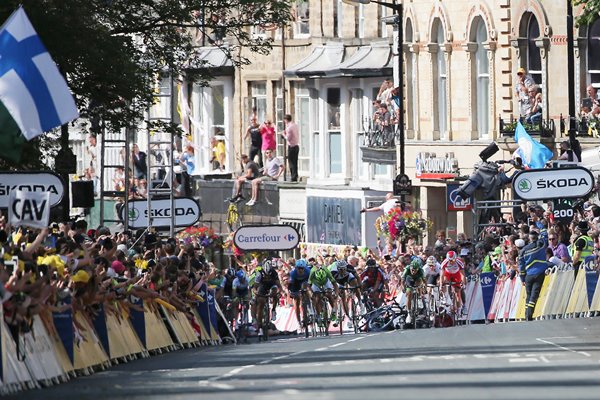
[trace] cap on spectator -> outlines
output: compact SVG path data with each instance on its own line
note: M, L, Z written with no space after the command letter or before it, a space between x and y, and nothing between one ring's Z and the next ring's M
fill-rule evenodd
M591 211L593 207L593 203L592 203L588 201L584 203L584 210L587 211Z
M122 252L126 255L128 254L128 250L127 245L123 244L119 244L117 247L117 250Z
M525 241L522 239L516 239L515 241L515 245L517 248L521 248L525 246Z
M126 269L122 262L116 260L114 261L113 261L111 266L114 271L118 274L121 275L125 270Z
M103 226L99 226L96 232L98 236L111 235L110 229L107 227Z
M71 280L76 283L85 283L89 282L90 277L88 273L84 270L79 270L76 274L71 277Z
M584 220L583 220L579 222L577 226L580 231L585 232L589 231L590 228L588 222Z
M523 67L521 67L517 69L517 74L525 74L526 71L525 70Z

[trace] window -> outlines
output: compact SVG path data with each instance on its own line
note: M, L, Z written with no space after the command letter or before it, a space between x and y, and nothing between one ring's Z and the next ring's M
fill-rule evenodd
M224 85L213 85L211 88L212 121L210 131L215 135L225 135L225 123L224 90Z
M309 173L310 165L310 99L309 92L303 83L295 83L295 110L296 122L298 125L300 137L299 146L300 144L299 157L299 170L305 174Z
M542 83L542 72L541 53L535 42L539 38L540 34L539 24L536 18L533 14L530 14L527 26L527 68L528 72L532 77L536 84L541 85Z
M250 93L251 97L250 101L251 113L256 115L259 123L263 123L267 117L267 106L266 83L264 82L250 82Z
M312 135L313 133L312 148L312 156L313 176L321 176L324 162L321 157L321 147L322 145L320 141L321 138L320 133L320 119L319 114L321 101L318 90L314 89L309 90L310 98L310 105L311 113L314 117L310 120Z
M380 38L387 38L388 36L388 27L385 21L385 19L388 15L388 7L381 5L379 7L379 20L380 22L379 27L379 31L378 33Z
M364 97L363 89L354 89L352 93L351 115L352 123L352 131L355 136L355 149L354 151L355 169L354 173L357 178L366 180L368 177L368 163L362 162L362 151L360 148L365 145L365 131L368 127L368 123L370 116L365 110L370 110L371 99ZM365 108L365 104L369 105Z
M343 34L342 35L343 29L343 16L342 7L343 5L342 0L336 0L334 5L333 16L333 27L334 31L333 36L336 37L341 38Z
M309 0L295 0L292 10L294 22L294 37L308 37L310 32L309 27Z
M438 46L433 58L434 66L434 100L436 105L435 110L434 129L438 131L441 138L446 138L447 124L447 79L446 62L444 48L443 46L445 41L443 28L438 18L434 23L433 37Z
M475 55L476 73L477 119L477 129L479 138L486 137L488 133L489 129L489 63L487 51L484 47L484 42L487 41L487 33L485 24L480 17L477 22L476 35L476 39L477 49Z
M588 76L587 78L589 83L594 85L596 88L600 87L600 18L597 18L590 26L588 32L588 44L587 48L588 56Z
M329 160L329 174L337 174L342 173L342 151L341 128L341 117L340 113L341 97L341 90L338 88L327 88L327 110L328 134Z
M356 10L355 17L356 15L355 26L355 35L357 38L361 38L361 39L365 37L365 21L364 4L359 4Z

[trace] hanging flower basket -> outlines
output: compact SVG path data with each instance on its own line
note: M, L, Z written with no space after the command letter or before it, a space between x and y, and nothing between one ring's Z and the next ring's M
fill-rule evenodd
M423 218L419 212L413 212L409 211L403 212L398 209L392 209L388 214L380 216L375 223L375 227L378 237L386 237L393 241L398 240L405 242L410 238L419 239L423 238L431 228L433 224L431 220L427 218Z

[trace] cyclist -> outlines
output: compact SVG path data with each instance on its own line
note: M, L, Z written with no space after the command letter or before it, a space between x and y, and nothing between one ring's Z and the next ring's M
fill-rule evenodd
M457 311L459 310L462 312L463 305L461 293L461 288L466 285L466 279L464 273L464 264L455 251L451 250L447 253L446 258L441 265L442 272L441 287L447 283L451 285L455 293L455 303L453 305Z
M238 306L240 302L249 301L250 295L249 287L250 287L248 279L244 270L239 269L235 274L235 278L232 283L232 305L234 312L233 321L237 321L239 311Z
M257 271L254 285L257 293L256 310L257 320L261 323L263 316L263 309L267 296L272 299L271 321L276 320L276 308L279 298L279 294L283 291L281 285L275 263L270 260L265 260L260 270L257 267Z
M409 312L406 318L406 323L411 323L411 312L410 312L412 304L412 290L418 290L418 287L422 285L425 277L424 272L422 266L422 262L420 258L414 258L411 262L408 268L405 269L402 277L402 281L404 286L404 290L406 294L407 302L407 309Z
M426 277L427 289L429 295L432 287L438 286L438 281L441 271L441 265L433 255L427 258L425 267L424 268L424 273Z
M383 289L385 281L385 276L381 269L378 266L374 258L369 258L366 262L366 269L360 276L362 289L370 293L374 303L375 307L379 307L383 302Z
M335 262L331 270L333 276L335 280L340 288L346 288L358 290L359 285L354 273L350 272L349 264L344 260L339 260ZM352 294L348 297L345 290L340 290L340 297L344 313L348 318L351 322L352 319L349 313L348 304L348 298L351 298Z
M290 296L294 301L296 316L298 322L301 322L300 315L301 303L302 297L300 296L301 290L305 290L304 295L310 302L310 295L308 282L311 270L308 265L307 261L304 259L298 259L295 264L295 268L290 272L289 276L288 289Z
M318 264L311 270L308 281L315 298L314 305L318 316L320 316L322 311L321 308L321 296L323 292L328 299L332 309L332 321L337 312L335 298L337 296L339 288L337 283L328 269L319 264ZM333 291L335 288L335 295L334 297Z

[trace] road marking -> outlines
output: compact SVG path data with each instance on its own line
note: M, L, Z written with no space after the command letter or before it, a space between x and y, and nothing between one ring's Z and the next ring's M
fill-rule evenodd
M341 346L348 343L349 342L343 342L339 343L329 346L329 348L333 348Z
M362 337L358 337L350 340L347 342L352 342L364 339L366 337L364 336L360 336ZM374 334L373 336L375 336Z
M579 351L577 351L569 348L552 342L541 338L537 338L535 339L539 341L556 347L569 352L577 354L580 354L587 357L591 357L590 353Z
M325 347L321 347L323 348L318 348L314 350L314 351L318 352L327 350L329 348Z
M511 363L518 363L533 362L537 362L541 361L536 358L512 358L508 360Z

